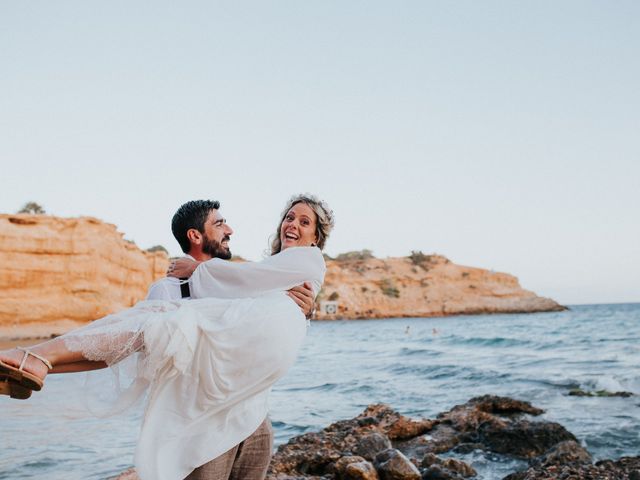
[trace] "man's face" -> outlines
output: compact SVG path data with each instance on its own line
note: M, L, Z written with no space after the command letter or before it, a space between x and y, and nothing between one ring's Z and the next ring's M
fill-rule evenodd
M230 259L232 255L229 248L228 243L234 231L226 224L226 220L221 215L218 210L211 210L204 225L202 253L209 255L213 258Z

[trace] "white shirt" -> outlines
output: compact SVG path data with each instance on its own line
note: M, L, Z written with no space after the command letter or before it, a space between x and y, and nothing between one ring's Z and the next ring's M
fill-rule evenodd
M183 299L180 285L181 281L180 279L173 277L165 277L153 283L150 287L145 300L163 300L167 301L178 300ZM187 254L185 257L194 260L196 259ZM186 299L190 299L192 297L183 297Z

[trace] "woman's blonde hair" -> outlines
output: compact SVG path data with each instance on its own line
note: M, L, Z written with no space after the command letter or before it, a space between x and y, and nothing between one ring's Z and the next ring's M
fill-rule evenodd
M326 203L315 196L307 193L295 195L291 197L282 213L280 221L277 228L275 236L271 244L271 253L272 255L280 252L282 247L280 236L280 232L284 219L291 208L298 203L303 203L310 207L314 212L316 216L316 227L317 247L322 250L330 233L334 226L334 217L333 212Z

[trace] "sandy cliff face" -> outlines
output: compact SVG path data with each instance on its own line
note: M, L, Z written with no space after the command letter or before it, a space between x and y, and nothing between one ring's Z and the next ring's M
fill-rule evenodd
M63 332L73 327L130 306L145 296L148 286L163 275L168 265L168 257L163 253L142 251L134 244L125 240L115 226L90 217L64 218L40 215L0 214L0 337L49 335ZM337 304L337 314L327 314L319 309L316 319L410 317L479 313L552 311L564 308L552 300L540 297L521 288L515 276L454 264L442 256L420 254L405 258L329 260L325 283L318 301L334 300Z
M462 314L553 311L566 309L553 300L539 297L534 293L521 288L515 276L454 264L444 257L435 255L418 255L410 257L381 259L371 258L362 260L356 259L343 261L327 260L328 268L320 299L337 301L338 312L334 315L328 315L320 309L316 315L318 319L353 318L414 317Z
M19 214L14 215L0 214L0 333L9 336L12 329L23 331L27 328L36 333L45 325L47 333L57 333L54 323L63 331L80 322L86 322L132 305L145 296L149 284L165 274L168 263L167 255L160 252L151 253L143 251L134 244L123 239L123 234L117 231L115 226L90 217L72 218L60 218L51 216Z

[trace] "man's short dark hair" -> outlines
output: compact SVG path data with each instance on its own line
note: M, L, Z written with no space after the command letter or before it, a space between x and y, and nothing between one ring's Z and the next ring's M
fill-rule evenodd
M204 234L204 225L211 211L220 209L220 202L209 200L194 200L186 203L181 206L173 216L171 226L173 234L184 253L188 253L190 249L190 243L187 234L188 230L195 229Z

